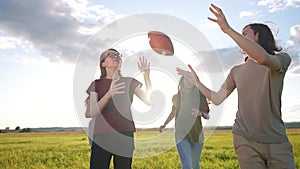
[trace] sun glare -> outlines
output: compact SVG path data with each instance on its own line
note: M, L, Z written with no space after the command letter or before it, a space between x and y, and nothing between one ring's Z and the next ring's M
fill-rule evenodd
M137 127L141 127L145 128L150 127L159 127L156 125L160 125L160 123L166 119L171 111L172 105L172 97L177 91L177 80L168 74L168 73L161 70L157 70L153 69L155 70L151 70L152 93L150 96L152 105L153 106L148 106L136 97L135 97L132 105L133 117ZM135 78L141 82L144 82L143 76L140 72ZM142 88L145 92L146 89L144 85Z

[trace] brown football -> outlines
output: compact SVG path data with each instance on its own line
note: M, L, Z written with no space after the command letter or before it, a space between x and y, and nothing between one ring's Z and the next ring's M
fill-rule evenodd
M151 31L147 33L149 34L148 35L149 43L152 49L156 52L163 55L172 56L174 54L174 50L172 42L170 38L165 34L161 32L157 31Z

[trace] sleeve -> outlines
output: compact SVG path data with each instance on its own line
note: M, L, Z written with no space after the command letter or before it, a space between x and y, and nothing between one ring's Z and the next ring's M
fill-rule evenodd
M96 84L94 80L90 85L86 91L89 96L90 94L90 92L96 92Z
M199 110L202 112L209 113L210 109L209 110L208 102L205 96L199 91L200 97L200 105Z
M177 110L181 109L179 108L176 109L177 106L175 105L178 105L177 95L178 96L176 93L172 98L172 108L171 112L175 112L177 117L178 113Z
M172 97L172 101L173 105L175 105L175 101L176 101L177 94Z
M291 62L291 57L286 53L281 53L276 55L275 54L276 58L277 56L280 62L280 69L275 72L284 73L287 71L287 70Z
M234 69L235 68L232 68L225 81L222 85L221 87L226 90L232 92L236 87L236 86L233 75Z
M130 84L130 90L133 91L138 87L142 87L142 83L137 80L133 78L132 77Z

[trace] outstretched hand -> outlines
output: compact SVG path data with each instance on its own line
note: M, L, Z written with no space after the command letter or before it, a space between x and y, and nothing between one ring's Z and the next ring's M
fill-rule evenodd
M140 57L139 60L138 65L139 69L143 74L144 72L146 76L147 74L149 77L150 69L150 62L148 62L148 60L144 57Z
M212 3L210 8L209 6L209 10L215 15L216 19L214 19L210 17L207 18L210 20L218 24L223 32L226 33L231 29L231 28L228 23L224 14L221 9L213 4Z
M117 94L120 94L125 93L125 82L119 82L118 84L118 82L120 79L120 77L116 77L118 78L113 78L111 84L109 91L112 97L113 96Z
M204 112L201 112L199 109L193 108L191 114L192 115L196 117L199 116L201 116L205 119L209 119L209 114Z
M179 74L183 76L196 86L199 81L199 79L196 73L192 67L193 66L189 65L188 66L191 71L191 72L183 70L184 69L176 68L176 70L178 73Z

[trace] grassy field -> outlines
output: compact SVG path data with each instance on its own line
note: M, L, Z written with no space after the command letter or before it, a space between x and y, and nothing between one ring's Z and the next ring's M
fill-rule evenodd
M89 164L90 150L86 133L82 132L58 132L56 133L4 133L0 134L0 168L5 169L83 169L89 168ZM201 159L201 169L223 168L230 169L239 168L238 162L234 150L232 142L232 135L230 130L217 130L205 141ZM175 147L171 147L168 151L165 151L154 156L133 159L133 169L175 169L180 168L180 162ZM297 169L300 165L300 129L288 129L288 136L293 147ZM146 131L136 133L137 139L153 135L155 133Z

